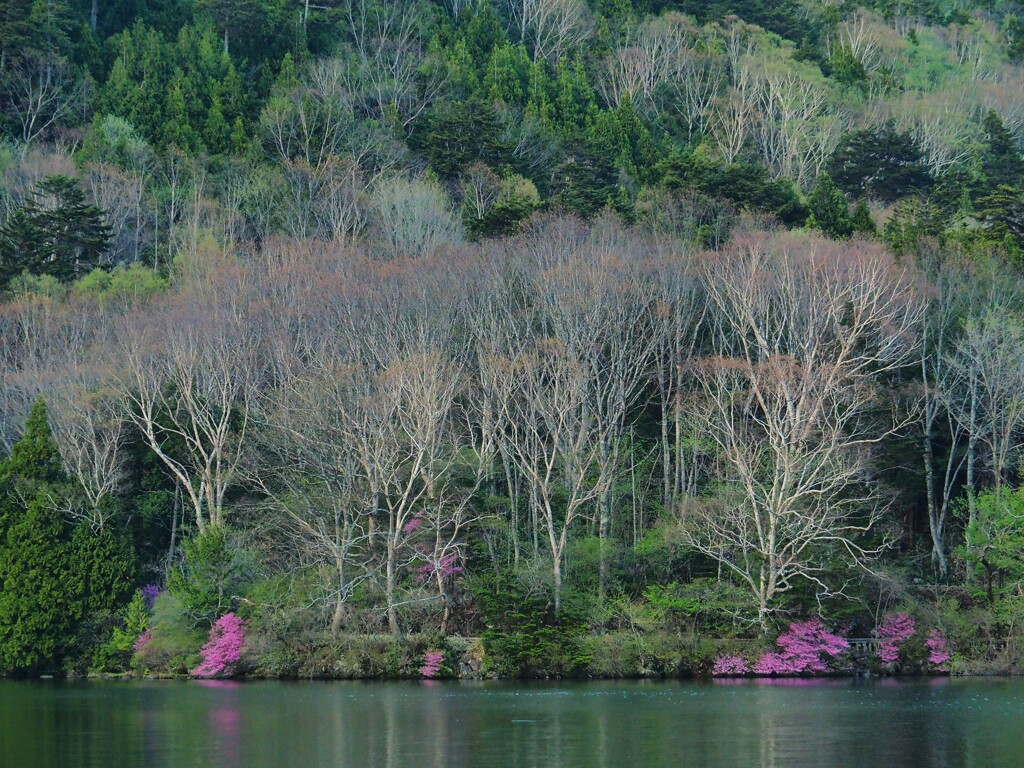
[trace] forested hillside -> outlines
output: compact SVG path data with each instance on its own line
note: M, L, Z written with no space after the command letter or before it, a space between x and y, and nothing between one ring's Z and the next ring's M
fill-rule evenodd
M0 0L0 670L348 676L457 673L456 656L500 674L672 674L707 671L722 649L758 647L794 619L816 616L850 636L866 636L903 616L953 643L955 670L1012 669L1024 613L1024 494L1017 490L1024 437L1024 7L1010 1L894 0L886 2L621 0ZM920 668L921 641L885 668Z

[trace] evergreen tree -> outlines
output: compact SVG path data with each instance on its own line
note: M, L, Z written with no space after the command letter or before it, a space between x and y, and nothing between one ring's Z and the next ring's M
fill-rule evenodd
M989 110L983 120L983 126L986 136L986 145L982 158L982 170L989 187L1003 185L1021 187L1024 183L1024 161L1017 149L1015 140L1012 134L1005 126L1002 120L994 110Z
M71 552L73 572L81 585L84 612L89 613L112 610L127 598L135 579L134 553L129 539L122 530L108 524L98 531L94 531L86 521L74 527L71 537Z
M0 549L0 668L10 673L21 674L57 668L64 654L72 645L75 625L82 617L81 584L74 572L66 527L51 495L41 489L29 501L27 506L8 528Z
M40 398L32 406L21 439L13 445L10 454L0 465L0 538L5 533L9 510L18 505L19 499L33 497L40 491L60 485L67 481L58 447L49 427L47 409L44 401Z
M871 215L865 198L860 198L857 203L851 220L853 231L855 232L873 236L877 234L877 228Z
M66 649L70 647L75 622L81 618L81 583L75 576L70 554L69 531L60 514L60 500L68 491L58 448L48 425L46 406L40 398L32 407L23 437L12 448L11 454L0 466L0 669L13 673L31 673L57 665Z
M898 132L890 122L883 127L852 132L842 139L830 159L828 171L836 185L847 194L868 196L887 202L894 202L912 193L926 189L932 181L920 148L909 134Z
M103 214L99 209L85 202L85 197L76 180L65 176L56 175L47 177L39 183L30 200L23 205L0 230L0 276L9 280L11 276L25 270L34 275L49 275L63 282L68 282L86 274L101 264L110 242L110 228L103 220Z
M854 226L850 216L848 205L845 197L828 174L820 174L816 180L811 194L808 199L808 205L814 217L814 225L824 233L835 239L846 239L854 232Z

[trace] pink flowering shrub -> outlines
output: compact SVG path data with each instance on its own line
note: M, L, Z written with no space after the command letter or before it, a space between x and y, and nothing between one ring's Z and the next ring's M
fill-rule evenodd
M151 629L147 629L138 636L133 643L133 649L137 654L150 643L152 639L152 633Z
M430 650L425 653L424 658L424 662L420 670L421 676L425 678L435 678L439 675L441 667L445 659L445 655L443 651L437 650Z
M944 666L945 662L951 658L947 641L940 629L933 629L930 633L924 645L929 652L928 661L940 671L947 671Z
M776 643L779 647L779 652L767 652L755 663L753 672L758 675L790 675L828 671L827 660L837 657L849 648L848 642L838 635L828 632L816 617L803 622L792 622L786 632L777 638Z
M715 661L712 672L712 676L731 676L748 674L750 671L750 665L745 659L735 656L726 655L718 657Z
M244 644L244 621L230 612L219 618L211 629L208 642L200 650L200 665L190 671L191 676L203 678L226 677L233 675Z
M886 615L876 630L876 634L879 640L877 655L880 661L888 665L899 663L901 647L914 635L916 628L914 618L904 612L899 613Z

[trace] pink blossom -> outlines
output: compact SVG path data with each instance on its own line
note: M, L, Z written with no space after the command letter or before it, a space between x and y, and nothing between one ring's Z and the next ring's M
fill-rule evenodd
M230 612L219 618L211 629L208 641L200 651L200 664L189 673L200 678L228 677L234 674L235 666L240 659L244 640L244 621Z
M785 675L828 671L826 660L837 657L848 649L849 645L845 639L835 634L828 632L816 617L806 621L791 623L787 631L779 636L776 641L781 651L765 653L754 665L754 672L759 675Z
M914 619L908 614L904 612L886 615L882 622L876 629L876 634L879 639L877 654L878 658L885 664L895 664L899 662L901 646L914 635L916 629Z
M152 634L150 629L147 629L136 638L133 644L133 650L137 652L141 651L152 639Z
M746 660L740 657L727 655L717 657L712 672L712 676L727 676L748 674L750 671L750 665Z
M929 652L929 662L933 665L940 671L947 671L944 666L945 662L951 658L951 654L949 653L947 640L940 629L933 629L930 633L925 645Z
M430 559L423 565L419 566L416 570L418 580L422 582L439 572L443 580L447 581L462 571L464 569L458 564L459 558L459 554L453 554L444 557L437 561Z
M441 666L445 659L445 655L443 651L437 650L426 651L424 658L424 663L420 670L420 674L425 678L434 678L438 676Z
M406 535L411 534L421 527L423 523L422 519L414 517L402 527L402 533Z

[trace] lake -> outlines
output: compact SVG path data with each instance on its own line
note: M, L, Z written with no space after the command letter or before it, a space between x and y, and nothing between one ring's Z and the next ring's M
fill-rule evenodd
M926 680L642 681L513 683L509 682L359 682L0 681L0 766L7 768L299 767L304 766L415 768L521 766L556 768L575 766L678 766L781 767L849 766L998 768L1024 765L1024 679L939 679Z

